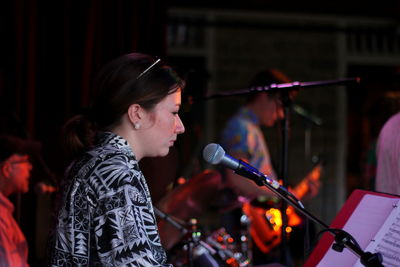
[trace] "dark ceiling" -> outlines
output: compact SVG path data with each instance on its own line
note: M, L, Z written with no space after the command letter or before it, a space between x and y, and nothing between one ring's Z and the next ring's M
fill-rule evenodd
M248 0L244 1L234 0L229 1L207 0L194 0L190 1L184 0L170 0L170 7L210 8L230 10L249 10L272 12L306 13L338 15L351 15L371 17L377 17L392 18L400 20L400 1L398 0L363 1L359 0L331 0L319 1L315 0L301 1L285 0L287 1L277 0Z

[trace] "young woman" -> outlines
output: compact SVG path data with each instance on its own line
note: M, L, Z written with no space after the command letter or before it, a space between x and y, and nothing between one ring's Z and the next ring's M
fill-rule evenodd
M54 233L50 241L50 265L55 266L168 266L165 252L161 245L149 191L144 177L138 165L139 161L145 157L166 156L178 135L184 132L184 127L178 113L181 103L181 93L184 83L170 67L148 55L133 53L117 58L104 67L95 83L96 94L89 114L77 116L69 121L65 127L66 147L75 159L68 169L63 182Z

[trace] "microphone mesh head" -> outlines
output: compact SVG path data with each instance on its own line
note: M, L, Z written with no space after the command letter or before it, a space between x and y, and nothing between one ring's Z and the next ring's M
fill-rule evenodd
M203 157L205 161L211 164L219 164L223 158L225 154L225 152L221 146L217 144L213 143L209 143L203 150Z

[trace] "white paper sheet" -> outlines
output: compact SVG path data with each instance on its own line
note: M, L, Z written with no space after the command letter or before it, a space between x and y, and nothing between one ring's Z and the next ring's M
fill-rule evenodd
M343 229L354 237L364 251L370 242L381 228L393 209L393 206L400 201L396 198L391 198L374 195L365 195L361 200L356 208L344 226ZM317 266L320 267L353 267L359 258L346 248L344 248L343 252L337 252L330 248Z
M374 253L379 252L383 257L383 265L386 267L400 267L400 207L398 202L392 209L392 211L387 219L374 238L370 243L365 250ZM364 267L361 263L359 259L354 267Z

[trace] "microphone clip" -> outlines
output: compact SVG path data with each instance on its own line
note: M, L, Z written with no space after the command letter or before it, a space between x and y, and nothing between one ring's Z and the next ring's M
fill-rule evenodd
M264 175L260 173L257 169L249 165L245 162L239 159L238 161L239 163L239 168L237 168L234 172L240 175L250 179L255 182L258 186L263 186L264 184Z

